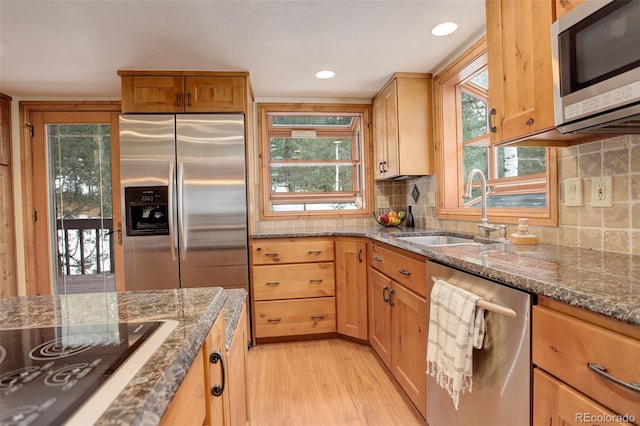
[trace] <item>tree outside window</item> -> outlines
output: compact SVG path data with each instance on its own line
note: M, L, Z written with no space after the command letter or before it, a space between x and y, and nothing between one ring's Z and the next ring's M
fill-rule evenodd
M437 212L439 218L471 219L478 215L480 196L479 184L475 180L471 198L462 198L466 178L472 169L481 169L487 178L488 189L487 200L489 215L494 221L513 222L519 217L533 218L532 223L547 224L557 224L557 214L550 206L557 201L555 174L556 153L553 148L521 146L494 146L490 144L488 99L490 91L487 65L486 42L483 38L436 77L434 90L437 107L435 113L439 131L436 135L436 152L440 154L437 164L439 196Z
M259 104L259 110L263 188L262 217L289 215L301 216L310 215L364 215L368 209L364 171L367 158L365 147L366 130L370 112L368 105L339 105Z

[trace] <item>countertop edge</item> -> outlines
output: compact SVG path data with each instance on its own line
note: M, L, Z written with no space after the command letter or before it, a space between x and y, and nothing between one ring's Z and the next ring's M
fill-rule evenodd
M102 425L125 424L145 426L159 424L163 415L171 402L188 371L195 359L211 328L221 312L227 299L226 291L219 291L213 298L205 311L201 314L193 327L186 334L184 329L177 327L154 354L136 374L134 378L125 388L102 415L96 424ZM144 382L145 373L152 376L156 370L154 359L170 357L171 361L167 367L161 370L154 384L142 399L142 403L136 407L130 407L131 399L138 395L135 388L139 382ZM182 332L183 336L178 337Z
M378 230L366 229L344 230L328 230L274 233L265 233L250 235L251 239L256 240L278 238L327 237L361 237L386 244L424 256L429 260L444 264L533 294L547 297L635 326L640 328L640 310L623 307L602 298L572 289L552 285L542 280L515 274L493 267L487 267L456 257L448 255L438 248L429 249L424 246L420 247L414 244L398 240L397 237L413 235L436 235L469 236L469 234L433 229L422 229L382 228ZM567 249L579 251L591 251L572 247ZM498 244L512 244L506 241ZM543 244L539 246L549 246Z

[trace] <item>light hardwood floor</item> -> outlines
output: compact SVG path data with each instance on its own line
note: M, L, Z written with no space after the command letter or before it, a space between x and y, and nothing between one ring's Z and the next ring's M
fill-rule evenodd
M312 341L260 344L251 349L249 353L251 423L255 426L334 426L349 425L378 426L409 426L426 424L409 400L392 381L389 374L379 362L371 347L342 339L325 339Z

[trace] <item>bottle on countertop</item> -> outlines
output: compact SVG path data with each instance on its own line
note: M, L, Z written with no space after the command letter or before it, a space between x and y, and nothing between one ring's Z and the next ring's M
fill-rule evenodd
M406 224L405 226L409 228L409 227L413 228L415 226L414 217L412 213L412 206L408 206L408 211L406 219Z

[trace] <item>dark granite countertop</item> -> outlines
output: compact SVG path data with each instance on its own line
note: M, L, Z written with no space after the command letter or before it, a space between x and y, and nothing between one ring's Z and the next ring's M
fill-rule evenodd
M253 239L268 238L326 236L350 236L365 237L426 256L432 260L451 266L536 294L545 296L640 327L640 256L553 245L515 245L509 242L501 243L437 247L428 248L397 239L402 236L439 234L467 236L471 235L431 229L382 228L377 225L348 228L347 226L331 230L324 229L252 235Z
M235 331L242 304L248 294L243 290L224 290L218 287L188 289L49 296L0 298L0 328L38 327L73 324L147 321L152 320L177 320L177 326L141 368L98 420L97 425L154 425L158 423L219 314L224 308L227 344L227 348Z

